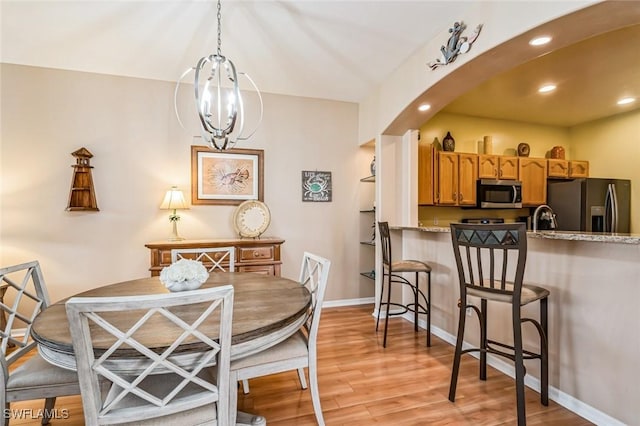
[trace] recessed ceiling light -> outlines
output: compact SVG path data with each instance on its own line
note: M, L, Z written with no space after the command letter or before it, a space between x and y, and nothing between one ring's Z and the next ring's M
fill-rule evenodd
M636 99L632 97L624 97L626 98L622 98L619 100L617 102L618 105L624 105L629 104L635 102Z
M553 39L549 36L540 36L542 37L537 37L529 41L530 46L539 46L544 45L550 42Z
M554 91L556 89L556 85L552 84L548 84L540 87L538 90L539 93L546 93Z
M428 104L421 104L418 108L419 111L423 112L428 110L432 107Z

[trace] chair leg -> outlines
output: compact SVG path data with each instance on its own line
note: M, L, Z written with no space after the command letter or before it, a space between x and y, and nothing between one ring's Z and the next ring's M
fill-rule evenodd
M542 332L540 344L541 356L541 403L546 406L548 406L548 334L548 325L547 321L548 317L548 312L547 299L546 297L540 300L540 319Z
M0 416L0 425L4 426L8 426L9 424L9 419L11 411L10 410L10 404L5 402L4 407L4 411L2 416Z
M388 325L390 305L391 291L391 275L388 275L388 281L387 302L386 307L385 324L384 333L383 344L383 348L386 348Z
M55 405L56 399L57 398L54 397L50 398L46 398L45 401L44 411L41 423L42 425L46 425L49 424Z
M481 314L479 319L480 325L480 346L481 350L479 360L480 358L480 380L486 380L487 366L487 318L488 314L487 305L487 299L481 299Z
M379 323L380 315L382 308L384 292L385 285L384 280L384 274L383 276L381 290L378 306L377 318L376 321L376 332L378 331L378 327Z
M524 378L525 372L523 355L522 332L520 310L520 306L517 304L513 304L512 307L514 350L515 360L514 358L516 390L517 414L517 422L518 426L526 426L525 398Z
M304 368L300 368L296 371L298 371L298 374L302 390L303 389L307 389L308 386L307 385Z
M231 426L236 424L238 399L238 390L237 386L230 386L229 405L229 418ZM230 376L230 383L238 383L237 374L231 371Z
M250 393L250 389L248 380L247 379L243 379L245 380L242 380L242 384L243 392L244 394L248 394Z
M418 296L419 292L419 274L417 271L415 274L415 280L414 301L414 332L418 332L418 327L419 307L419 300Z
M315 355L316 354L310 353L309 358L309 380L310 382L312 402L317 422L319 426L325 426L320 400L318 384L317 361Z
M466 311L466 297L461 297L459 308L459 318L457 338L452 371L449 395L449 400L454 403L455 400L455 396L460 364L462 347L464 335Z
M426 320L427 322L427 347L431 347L431 273L427 271L427 302L426 300L427 316Z

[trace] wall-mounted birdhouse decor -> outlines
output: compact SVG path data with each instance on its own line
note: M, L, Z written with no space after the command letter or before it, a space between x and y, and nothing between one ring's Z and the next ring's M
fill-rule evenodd
M99 211L96 200L91 170L93 168L90 164L90 159L94 156L85 148L83 147L71 153L76 159L76 164L72 165L73 169L73 174L67 209L67 211Z

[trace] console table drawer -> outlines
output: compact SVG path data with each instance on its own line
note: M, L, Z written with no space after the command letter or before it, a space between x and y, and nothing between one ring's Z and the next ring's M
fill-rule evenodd
M274 246L265 246L261 247L239 247L239 261L265 260L274 260Z

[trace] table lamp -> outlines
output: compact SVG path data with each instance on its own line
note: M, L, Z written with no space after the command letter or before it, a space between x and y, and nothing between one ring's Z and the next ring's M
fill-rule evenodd
M169 217L170 222L172 222L173 228L172 234L168 240L171 241L179 241L185 239L178 235L177 228L177 223L181 217L177 213L177 209L189 209L183 194L175 185L170 190L168 190L160 207L160 209L166 209L173 210Z

